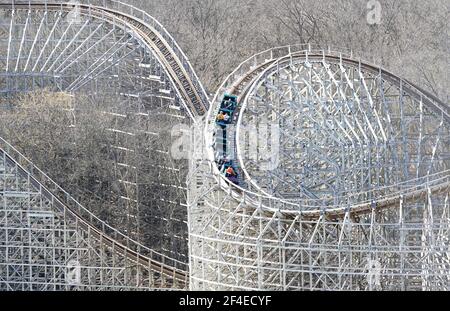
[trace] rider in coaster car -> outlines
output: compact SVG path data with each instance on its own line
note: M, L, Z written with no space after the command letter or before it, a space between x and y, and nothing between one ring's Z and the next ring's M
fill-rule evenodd
M226 178L228 178L228 180L237 185L239 185L239 181L236 173L232 167L231 166L226 169L225 174Z
M227 177L236 176L236 174L232 166L229 166L226 170L225 172L226 176Z
M225 113L223 119L225 122L228 122L230 118L230 115L227 113Z
M224 108L226 109L230 109L230 111L233 107L233 102L230 100L226 100L224 103Z
M224 115L223 111L219 111L221 112L217 115L216 120L219 121L224 121L225 117L225 113Z

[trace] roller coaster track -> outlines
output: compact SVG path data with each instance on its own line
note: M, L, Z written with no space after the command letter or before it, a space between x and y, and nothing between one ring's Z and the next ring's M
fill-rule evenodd
M218 193L245 204L245 208L231 213L227 221L235 216L251 214L261 211L262 217L290 222L294 225L298 219L315 222L325 219L333 221L345 221L350 213L352 217L368 215L375 211L392 209L407 201L425 200L432 195L448 194L450 187L450 173L446 171L373 190L374 200L359 202L349 207L328 205L324 207L319 200L303 200L297 203L273 196L258 189L258 182L252 179L235 148L234 152L239 164L238 168L245 184L240 186L232 184L220 172L215 162L215 145L211 143L211 134L215 128L215 116L219 110L221 97L227 92L238 96L237 110L232 122L239 129L244 109L255 88L272 70L297 62L314 62L351 67L382 78L393 85L397 86L406 94L415 100L421 102L437 116L450 123L450 107L436 97L413 84L379 67L355 60L351 57L329 51L320 51L308 49L286 53L279 56L270 53L270 57L262 60L255 56L241 64L226 80L217 92L211 104L202 85L184 54L173 39L158 22L151 24L143 18L111 8L93 5L37 1L27 2L0 3L0 10L37 10L71 12L75 7L79 8L81 14L103 20L133 34L140 42L157 55L184 104L189 115L196 123L196 118L207 114L206 125L204 135L210 167L199 180L204 181L202 177L213 178L219 187L213 189ZM15 165L19 168L19 174L28 177L31 183L61 213L77 224L82 231L87 231L108 248L125 255L127 259L143 267L150 267L151 271L186 286L190 277L185 264L148 248L133 240L101 220L80 204L56 183L12 146L0 138L0 154L8 164ZM238 132L234 132L234 147L238 148ZM223 229L215 231L218 237ZM215 213L221 212L220 206ZM205 264L197 264L203 268ZM216 255L216 249L211 247Z
M132 31L141 38L142 42L158 54L176 85L178 90L188 106L188 111L192 112L194 116L200 116L206 113L209 104L207 95L203 87L196 76L189 62L177 45L175 41L171 42L172 46L159 32L150 25L135 17L107 8L84 4L59 3L45 2L14 2L12 3L0 3L0 8L16 10L36 10L63 11L70 12L75 8L79 8L80 14L104 19L118 26L123 27ZM173 48L178 50L181 55L177 55Z
M216 93L207 116L203 134L207 155L207 161L192 161L191 167L202 167L202 172L190 180L194 195L190 207L190 221L198 225L190 231L191 255L190 282L194 288L208 289L341 290L373 290L374 286L365 276L366 266L375 263L380 267L380 289L424 290L431 288L448 289L448 202L450 191L449 151L447 142L449 137L450 108L438 98L388 71L364 61L355 60L351 52L335 51L303 45L279 47L256 54L240 64L225 80ZM279 124L287 149L274 151L288 161L279 171L265 173L258 162L262 154L273 150L270 142L263 141L262 151L249 160L245 159L259 141L258 121ZM404 155L418 156L423 136L413 127L406 135L402 124L410 122L420 128L425 114L429 121L427 128L431 144L425 152L430 169L419 175L418 164ZM335 178L334 172L350 187L340 184L339 195L331 191L301 193L300 183L309 177L318 183ZM408 168L389 172L404 179L385 179L372 188L372 181L363 174L376 166L404 165ZM238 95L237 104L229 125L217 124L216 117L222 109L223 94ZM402 137L402 161L389 153L389 161L363 162L370 157L378 159L379 152L372 145L392 144L399 154L397 135ZM389 123L391 136L383 135L382 124L366 136L371 124L365 110L380 110L392 104L381 117ZM240 177L238 184L224 176L222 164L231 160ZM275 187L291 187L285 192L271 192L271 182L292 177L292 184L280 182ZM349 135L336 138L319 123L330 120L334 122L331 131L340 131ZM315 169L320 173L327 172L317 178L312 174L304 174L304 167ZM344 129L339 122L351 114L353 118ZM445 268L441 270L424 268L439 262ZM358 108L341 109L348 99ZM426 282L426 273L434 273L437 281ZM302 139L318 149L312 154ZM391 111L396 123L394 131L388 115ZM428 236L438 237L439 242L425 242ZM408 105L407 117L397 112ZM374 93L379 106L369 102ZM411 140L411 145L404 145L405 135ZM385 101L384 82L390 99ZM371 116L373 124L379 116L374 112ZM374 175L381 174L381 170L374 169ZM357 119L366 120L361 127ZM436 154L439 164L433 165ZM262 135L267 138L268 133L263 129ZM400 258L390 263L388 258ZM365 83L370 80L371 90ZM245 136L255 135L247 141Z
M314 61L323 63L344 65L379 76L397 86L401 86L404 93L409 95L417 101L421 101L435 113L443 118L446 122L450 122L450 107L434 95L382 68L341 55L328 55L326 50L312 52L310 47L304 51L294 52L282 57L270 59L253 65L250 70L237 79L231 79L228 87L227 92L238 96L238 102L233 123L238 129L240 126L241 110L258 80L264 79L263 74L278 67L288 66L292 62ZM385 196L369 202L363 202L352 206L350 210L353 215L361 215L371 213L374 209L381 210L398 206L401 200L415 200L428 195L428 190L433 194L439 194L448 191L450 187L450 176L449 171L420 180L420 186L418 186ZM323 214L330 219L344 218L349 208L328 206L325 209L318 204L314 207L314 202L303 202L298 205L272 197L276 201L284 203L289 208L275 209L266 206L266 210L269 217L276 212L280 217L295 218L300 213L305 219L318 220ZM259 206L258 196L270 198L270 194L264 192L256 194L242 186L235 185L218 172L217 167L213 165L214 174L223 180L218 182L224 185L224 190L237 189L231 193L237 198L246 193L255 198L253 206ZM235 150L234 158L239 160L238 170L247 178L246 183L251 183L257 187L257 183L252 180L245 168L242 160ZM213 114L208 116L209 124L213 124L214 117L219 109L219 100L222 93L217 93L213 101L216 105L212 107ZM238 131L234 131L234 144L239 145L237 135ZM206 132L211 131L211 127L207 128Z
M412 83L407 80L403 79L388 71L379 67L349 58L330 55L300 52L296 52L284 57L266 62L257 66L256 68L249 72L234 85L231 89L231 93L239 95L241 104L248 92L250 84L257 78L257 76L275 64L279 64L281 66L290 62L299 60L303 61L308 60L322 61L332 63L345 64L373 74L379 74L389 81L397 85L404 83L404 91L418 100L425 99L427 104L437 113L442 114L447 121L450 121L450 107L443 102L437 97L429 92Z
M14 2L0 3L0 9L15 10L38 10L71 12L75 7L79 8L81 14L105 20L115 25L131 31L147 46L156 53L169 73L178 91L183 99L192 118L203 115L208 109L208 97L185 55L170 36L160 24L155 24L163 29L159 32L150 25L133 16L110 9L93 5L81 4L42 2ZM32 170L21 169L23 174L31 173L38 174L39 178L31 176L31 182L37 186L43 187L42 193L50 200L55 201L56 205L64 214L69 216L85 230L89 232L107 246L121 253L126 254L127 258L145 267L149 267L167 277L187 285L188 275L187 270L174 267L181 264L168 257L153 251L125 236L99 219L77 202L66 192L4 140L1 139L1 149L8 161L24 164ZM143 255L146 251L150 256ZM156 255L160 260L153 259ZM63 196L53 196L57 193ZM44 185L51 185L48 189ZM57 197L66 199L61 201ZM170 262L173 264L167 264L163 262ZM166 37L162 36L164 31ZM115 237L111 237L111 232ZM126 243L128 247L121 243Z
M187 272L173 267L151 258L155 255L164 259L165 256L154 252L127 237L101 220L81 205L59 186L55 182L12 146L4 140L0 138L0 150L2 155L6 158L6 162L18 165L19 170L18 174L30 177L30 183L38 189L40 189L43 196L51 202L53 202L56 208L67 217L78 224L80 228L91 234L109 248L126 255L128 259L144 267L150 267L153 271L157 271L166 276L183 283L187 281ZM147 251L151 254L148 256L141 254ZM140 249L140 253L136 251Z

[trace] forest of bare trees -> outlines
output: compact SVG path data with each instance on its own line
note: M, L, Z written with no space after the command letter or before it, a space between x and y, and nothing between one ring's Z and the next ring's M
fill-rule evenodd
M382 65L400 76L413 81L443 99L448 99L449 43L449 19L450 3L445 0L416 1L412 0L379 0L381 7L380 23L368 23L368 16L372 9L370 1L360 0L232 0L126 0L144 9L163 23L187 54L209 92L213 93L224 77L246 58L258 52L272 47L292 44L309 43L326 47L352 49L356 55Z
M444 100L448 100L449 44L449 16L450 2L446 0L380 0L381 14L379 23L369 23L367 17L369 12L368 1L355 0L183 0L124 0L145 10L160 21L175 38L189 58L208 92L212 95L225 77L240 63L253 54L272 47L293 44L308 44L353 50L354 54L382 66L396 74L412 81ZM111 208L120 187L113 183L115 177L113 152L109 150L111 135L106 130L113 120L100 109L91 109L103 104L111 106L111 102L97 103L93 106L90 98L77 98L77 117L74 121L71 95L44 90L18 97L14 100L12 109L0 110L0 135L9 140L66 189L72 189L71 194L112 225L120 227L125 223L126 213L119 207ZM165 237L148 235L145 225L162 226L160 214L152 212L158 208L157 197L148 201L152 206L143 210L136 223L138 235L142 233L146 244L161 242ZM144 196L151 197L155 191L151 178L152 174L158 174L153 167L142 167L149 177L139 181ZM183 219L184 215L172 215L180 212L174 209L170 214L174 219ZM157 153L152 153L152 161L157 162ZM168 179L174 177L168 175L160 177ZM153 126L159 127L155 118ZM185 226L182 222L173 226ZM76 129L69 125L76 123Z

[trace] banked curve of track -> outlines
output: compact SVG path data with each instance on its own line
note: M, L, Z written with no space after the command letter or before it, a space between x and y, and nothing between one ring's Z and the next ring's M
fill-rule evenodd
M447 122L450 123L450 107L434 95L422 89L416 85L378 66L353 58L353 53L334 52L330 49L312 49L310 45L303 46L288 46L275 48L256 54L239 65L226 79L215 95L208 113L207 122L204 133L210 165L210 169L216 181L224 191L239 200L244 200L254 207L263 209L269 216L275 214L279 217L294 218L300 215L307 219L318 219L323 216L330 219L343 218L348 211L353 215L357 215L371 213L374 209L378 210L387 209L397 206L403 200L415 200L426 196L430 190L432 194L438 194L450 190L450 170L408 181L414 182L414 186L403 188L399 191L390 190L398 187L402 187L405 182L380 188L384 193L372 200L360 202L351 206L325 206L318 200L301 200L295 203L272 195L262 190L246 170L242 156L238 151L239 147L239 133L241 125L243 111L249 98L259 82L263 81L270 71L280 67L287 66L293 62L302 62L309 61L343 65L356 68L361 71L380 76L385 80L396 86L401 86L404 93L418 101L422 101L424 105ZM215 117L219 110L222 97L226 92L238 96L238 103L233 121L236 128L233 139L236 147L234 157L239 164L240 173L244 176L245 186L233 184L224 176L220 173L215 161L216 143L212 135L215 126ZM280 50L286 50L282 56L273 56ZM349 198L357 194L349 194ZM263 55L269 56L264 59Z

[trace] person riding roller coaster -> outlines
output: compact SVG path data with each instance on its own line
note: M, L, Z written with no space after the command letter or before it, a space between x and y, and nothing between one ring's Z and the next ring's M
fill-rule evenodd
M233 110L235 109L234 102L233 102L230 100L226 100L222 103L221 108L224 109Z
M228 122L230 118L230 115L226 113L225 112L223 119L225 122Z
M225 171L226 177L237 176L237 175L232 166L229 166Z
M232 95L225 95L221 103L219 112L216 117L216 123L222 127L223 128L224 128L229 124L232 122L233 112L234 114L237 104L237 97Z
M217 121L223 121L225 117L225 113L224 115L223 111L220 111L216 118Z
M230 118L230 114L226 112L222 111L220 111L216 118L216 122L223 127L225 127L229 122Z
M230 164L225 170L225 176L228 180L237 185L239 185L238 175L237 174L233 167Z

